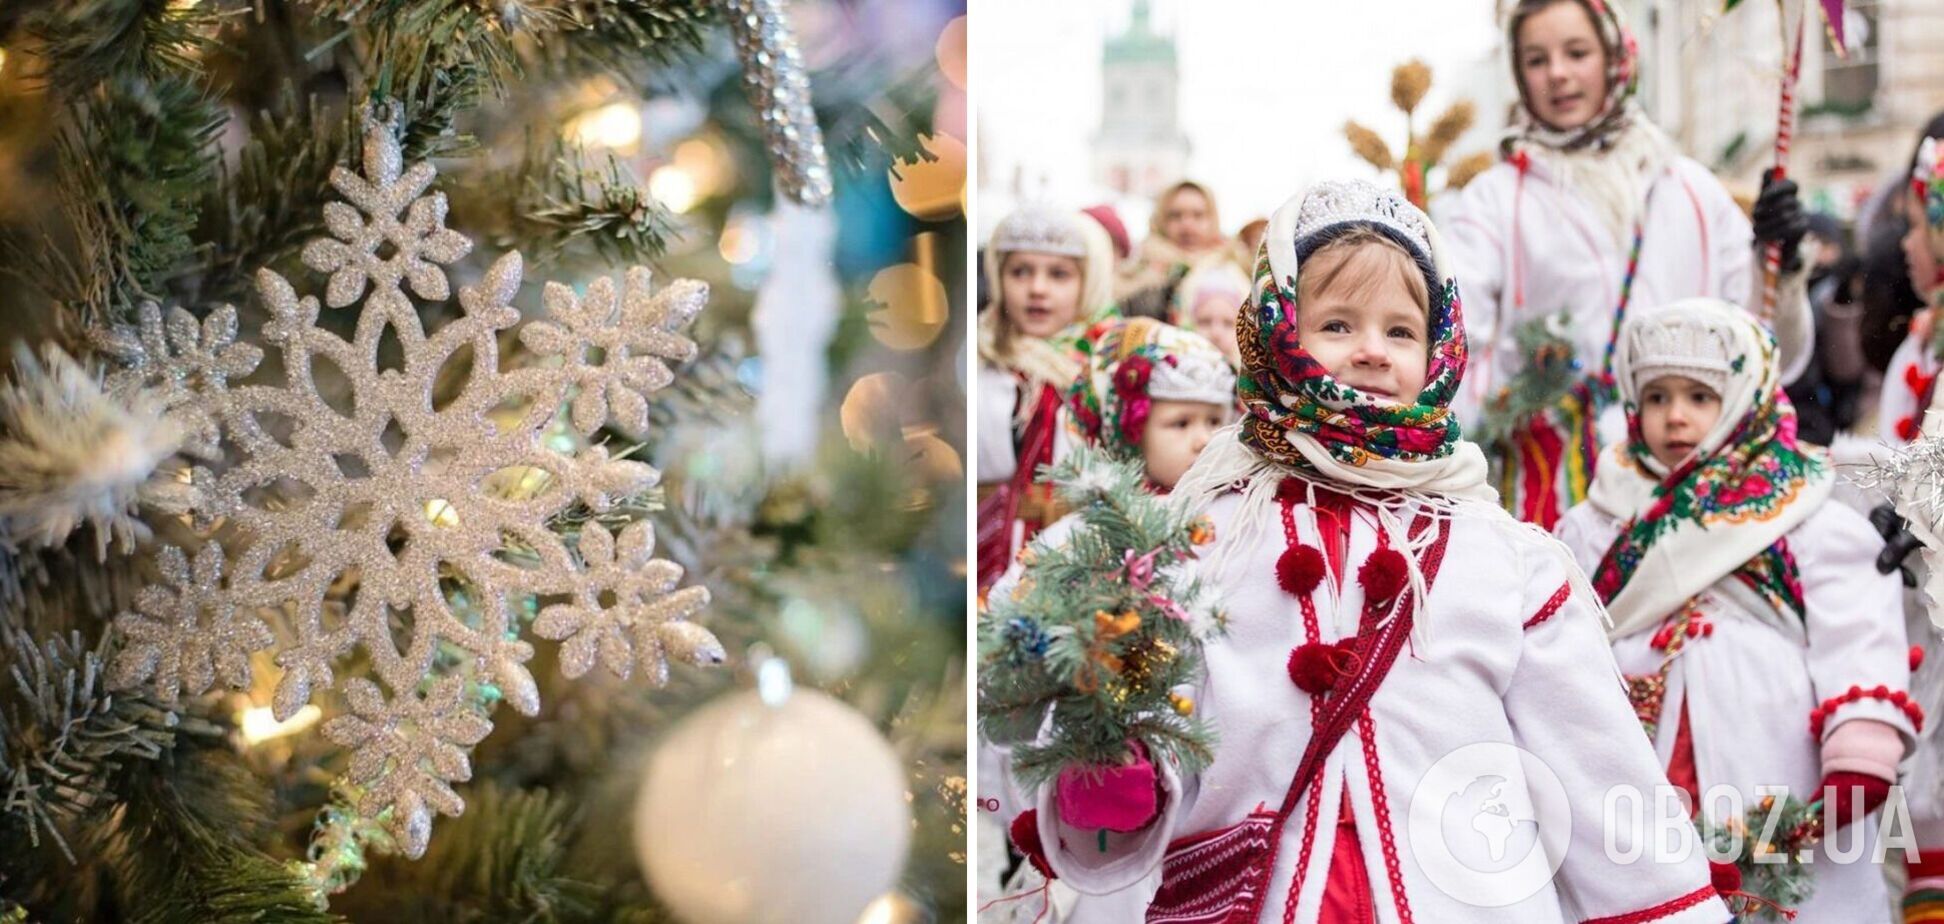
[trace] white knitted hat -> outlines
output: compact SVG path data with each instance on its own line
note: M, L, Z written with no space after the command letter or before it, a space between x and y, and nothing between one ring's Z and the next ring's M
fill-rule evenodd
M1737 352L1737 334L1714 313L1678 302L1663 308L1630 317L1623 326L1622 347L1628 351L1633 390L1636 394L1654 380L1671 375L1683 376L1704 384L1720 395L1726 395Z

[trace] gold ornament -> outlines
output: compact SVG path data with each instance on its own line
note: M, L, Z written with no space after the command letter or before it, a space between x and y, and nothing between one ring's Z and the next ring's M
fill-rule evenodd
M1185 717L1193 715L1195 704L1192 698L1176 693L1171 693L1169 697L1170 703L1178 714Z
M1130 609L1116 616L1103 610L1094 613L1097 637L1100 642L1107 642L1138 629L1141 624L1141 619L1138 613Z

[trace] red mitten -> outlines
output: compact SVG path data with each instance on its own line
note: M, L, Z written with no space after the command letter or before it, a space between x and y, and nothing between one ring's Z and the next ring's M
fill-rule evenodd
M1878 777L1849 771L1836 771L1827 775L1818 788L1824 797L1824 818L1833 821L1835 830L1850 823L1857 817L1866 816L1887 800L1891 783ZM1855 807L1860 804L1860 814Z
M1049 880L1057 878L1046 858L1037 827L1037 810L1027 810L1016 817L1010 827L1009 833L1015 849L1019 851L1043 877Z
M1125 833L1141 829L1158 814L1156 773L1143 744L1130 741L1134 757L1130 764L1117 767L1069 767L1061 771L1057 780L1056 803L1061 821L1069 826L1082 829L1102 829Z

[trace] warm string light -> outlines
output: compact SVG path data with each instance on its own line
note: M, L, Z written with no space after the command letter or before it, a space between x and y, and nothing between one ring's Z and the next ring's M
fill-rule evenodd
M322 717L322 711L315 704L306 704L288 720L277 721L271 707L251 707L244 710L238 715L238 726L246 743L254 746L270 740L298 733L317 723Z
M638 107L633 102L619 101L583 113L568 122L565 131L567 137L585 147L610 149L625 154L632 154L638 146L642 133L642 118Z
M682 214L689 212L700 200L700 191L694 177L681 167L673 164L668 164L655 169L649 176L648 189L654 199L673 213Z
M867 905L857 919L856 924L913 924L924 919L923 910L910 898L899 892L891 892L880 896Z
M755 258L760 251L759 233L753 225L755 220L747 215L739 215L729 220L718 242L718 250L724 261L735 266L745 265Z

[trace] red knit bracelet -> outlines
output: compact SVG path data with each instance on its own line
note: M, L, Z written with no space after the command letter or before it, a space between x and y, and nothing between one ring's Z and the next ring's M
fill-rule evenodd
M1810 713L1810 732L1813 737L1820 738L1827 718L1843 705L1859 701L1865 698L1872 698L1889 702L1902 710L1919 732L1922 728L1924 715L1921 707L1910 699L1909 694L1903 690L1892 691L1883 685L1879 685L1867 691L1859 686L1853 686L1844 694L1827 699Z

